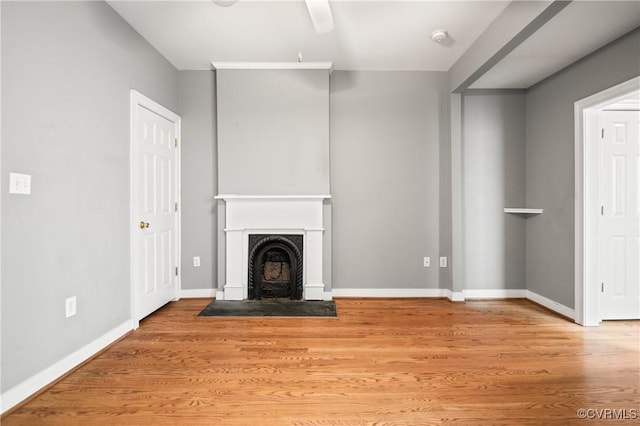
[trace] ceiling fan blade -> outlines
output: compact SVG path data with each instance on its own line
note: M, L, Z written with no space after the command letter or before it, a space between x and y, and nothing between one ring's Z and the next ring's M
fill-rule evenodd
M220 6L226 7L230 6L236 2L238 0L212 0L213 2L214 3Z
M334 29L334 24L328 0L305 0L313 24L317 33L325 33Z

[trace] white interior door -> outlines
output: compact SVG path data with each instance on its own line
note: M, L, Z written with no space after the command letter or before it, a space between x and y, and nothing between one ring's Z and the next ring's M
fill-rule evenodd
M602 204L600 234L601 260L600 269L602 286L600 303L602 319L640 319L640 177L639 173L640 161L640 111L602 111L603 132L600 161L601 199Z
M179 260L179 159L178 138L180 127L180 118L176 115L136 92L132 91L132 280L133 315L135 323L167 303L178 298L179 290L178 264Z

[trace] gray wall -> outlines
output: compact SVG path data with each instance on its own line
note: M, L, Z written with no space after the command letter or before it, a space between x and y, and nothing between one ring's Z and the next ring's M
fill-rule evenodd
M214 105L215 111L218 188L216 194L268 195L323 195L331 193L329 172L329 70L223 70L215 71L216 92ZM218 201L215 206L217 218L215 239L217 243L217 283L213 286L221 290L225 283L225 234L224 201ZM323 240L323 280L327 291L331 289L331 272L332 228L331 201L326 199L323 210L324 235ZM204 85L200 84L200 91L210 92ZM201 116L201 126L205 125L206 116ZM186 264L191 260L182 258Z
M437 264L439 254L450 256L450 194L448 188L448 163L442 171L440 164L442 157L448 162L446 77L444 73L347 72L335 70L330 76L331 170L331 202L325 206L325 255L328 259L324 271L326 288L448 288L451 282L449 268L439 269ZM182 126L197 126L198 154L205 158L198 161L192 178L187 178L183 168L183 288L210 288L204 271L196 281L187 277L196 277L188 247L200 246L214 234L187 230L187 209L194 208L193 215L208 221L207 190L186 188L201 181L197 175L208 176L215 172L213 163L206 164L210 155L205 141L211 121L206 112L190 113L187 104L193 102L209 109L207 97L211 95L211 85L207 71L180 72ZM217 241L217 287L224 285L224 202L220 201L218 206ZM185 128L183 135L183 163L187 164L187 151L195 148L189 140ZM422 266L422 256L430 256L434 265L428 269ZM189 198L187 190L197 194L196 207L185 201ZM446 180L440 182L443 172Z
M463 194L464 214L463 219L464 237L465 281L463 289L525 289L525 220L536 220L535 216L529 219L503 212L504 207L525 207L525 91L467 91L463 98Z
M216 71L217 85L218 152L219 194L265 195L316 195L329 194L329 70L226 70Z
M333 214L333 288L439 288L439 280L439 204L440 144L447 135L442 133L441 124L442 115L446 113L446 104L442 100L446 92L446 74L435 72L354 72L334 71L331 78L331 179ZM432 257L432 265L429 269L422 266L423 255Z
M538 84L529 90L527 97L526 199L528 206L546 209L539 218L527 221L526 262L526 275L527 289L569 307L574 308L574 106L574 102L640 75L640 30L635 31Z
M134 88L171 109L177 110L177 71L148 44L104 2L2 2L2 285L1 294L2 392L7 390L74 352L130 318L129 239L129 90ZM32 174L32 196L8 195L8 172ZM65 298L76 295L77 315L67 320L64 315Z
M216 195L217 181L216 165L215 104L214 71L179 71L179 107L182 119L182 139L181 152L182 172L181 176L182 224L182 248L181 281L182 289L216 289L217 255L215 236L217 232L217 211L213 196ZM193 267L193 256L199 256L201 260L201 267Z

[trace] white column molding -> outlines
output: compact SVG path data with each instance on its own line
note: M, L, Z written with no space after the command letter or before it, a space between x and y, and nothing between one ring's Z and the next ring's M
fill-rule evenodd
M322 273L323 271L323 230L308 230L306 233L304 253L306 268L303 296L305 300L323 300L325 295L324 292L324 286Z
M245 294L246 280L243 276L243 260L246 256L243 241L243 230L225 230L226 234L226 281L224 285L224 300L242 300L246 298Z

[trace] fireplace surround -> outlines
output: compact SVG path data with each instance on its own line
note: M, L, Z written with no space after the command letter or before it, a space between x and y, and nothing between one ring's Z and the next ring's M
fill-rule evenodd
M325 291L325 285L323 279L323 200L330 199L330 195L219 195L214 198L225 201L225 282L221 292L217 297L226 300L247 300L256 297L256 277L255 268L250 271L251 256L264 256L269 249L275 249L271 255L270 268L277 268L278 272L269 271L271 281L285 282L287 279L279 276L281 267L288 271L292 293L284 297L308 300L330 300L330 293ZM255 240L262 240L267 243L256 249ZM286 284L279 286L285 288Z

